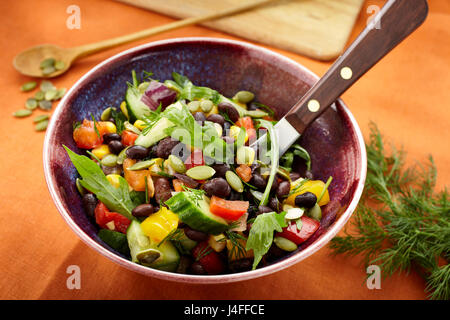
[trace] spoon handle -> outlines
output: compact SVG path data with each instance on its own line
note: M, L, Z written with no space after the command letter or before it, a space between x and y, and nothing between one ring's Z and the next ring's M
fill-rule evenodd
M250 10L269 3L279 1L277 0L259 0L248 3L248 2L237 6L220 11L196 17L188 18L163 25L143 30L130 34L98 42L77 47L71 49L75 52L76 59L107 49L127 43L147 37L183 27L192 25L211 20L233 15L239 13Z
M428 12L428 6L426 0L389 0L350 46L335 62L328 71L293 107L284 118L300 133L319 116L340 96L354 83L384 56L424 22Z

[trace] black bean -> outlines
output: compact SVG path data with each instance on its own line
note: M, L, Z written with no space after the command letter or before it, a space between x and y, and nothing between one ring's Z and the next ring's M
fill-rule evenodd
M213 178L205 183L202 187L208 197L212 197L213 195L221 198L225 198L229 196L231 191L231 187L230 186L226 180L222 178Z
M101 165L101 168L103 172L105 175L114 174L119 174L119 176L122 172L122 166L118 165L114 166L109 166Z
M276 175L275 177L272 184L271 188L271 192L272 191L278 190L277 189L279 185L279 183Z
M157 149L158 145L156 144L155 144L149 148L149 156L153 158L157 157Z
M225 120L223 116L219 114L211 114L205 119L208 121L220 124L222 127L224 124Z
M162 204L166 201L172 196L171 192L171 188L169 180L166 178L157 178L154 183L155 195L155 200L156 200L158 204Z
M229 118L232 122L237 122L239 119L239 113L234 106L229 103L225 102L221 102L218 106L218 108L219 112L227 114Z
M195 120L199 123L199 125L203 126L204 122L206 119L206 118L203 112L196 112L193 116Z
M228 135L229 131L231 127L231 124L227 121L225 121L223 125L223 129L222 134L223 136Z
M120 140L113 140L109 142L108 145L109 150L114 154L118 154L124 149L124 145L122 144Z
M183 182L183 184L190 188L196 189L198 187L199 183L193 179L184 174L174 173L174 176L182 182Z
M180 258L180 259L176 272L179 273L183 274L187 273L188 270L193 262L193 261L192 257L186 255L182 255Z
M288 195L290 191L290 182L288 181L282 181L277 188L276 194L279 199L284 197Z
M292 172L289 174L291 181L294 181L300 178L302 176L297 172Z
M270 208L276 212L280 212L281 208L281 204L280 203L276 197L274 197L269 200L269 204Z
M285 255L287 253L274 244L272 244L266 256L266 260L269 262L273 262L279 259Z
M195 230L187 226L184 228L184 232L188 238L194 241L200 242L205 241L208 239L208 234L200 231Z
M307 208L311 208L314 207L317 201L317 199L316 195L310 192L306 192L302 194L296 196L295 201L295 205L299 207Z
M268 206L262 205L258 207L258 210L257 215L270 212L273 212L274 210Z
M108 133L103 135L103 140L105 144L109 144L109 142L114 141L121 141L121 136L119 134L115 133Z
M132 211L132 215L136 217L147 217L153 213L154 211L153 205L151 204L141 204L133 209Z
M94 195L90 193L85 193L87 194L83 195L82 200L83 206L88 216L93 217L95 216L95 210L97 203L97 199Z
M172 152L172 149L180 143L179 141L172 138L171 137L167 137L159 142L157 146L156 154L158 158L162 158L165 159L169 157Z
M202 275L206 274L206 271L200 263L199 261L196 261L192 263L189 269L190 273L197 275Z
M257 172L254 172L250 181L250 184L261 190L265 188L267 184L266 180Z
M219 177L224 178L226 173L226 172L230 170L230 166L226 164L215 164L211 167L216 171L214 177Z
M126 151L126 156L131 159L134 159L139 160L144 158L148 156L148 149L142 146L136 145L129 147Z
M242 259L236 260L230 262L229 264L229 268L231 272L240 272L247 271L251 270L252 264L252 259L246 258Z
M241 194L233 190L231 190L231 192L229 196L229 200L240 200L241 198Z

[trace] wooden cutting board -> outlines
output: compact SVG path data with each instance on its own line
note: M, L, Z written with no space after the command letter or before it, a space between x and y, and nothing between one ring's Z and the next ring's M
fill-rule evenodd
M203 25L253 41L294 52L321 60L331 60L340 55L344 48L363 4L364 0L282 0L247 12L205 23ZM184 18L207 14L215 11L224 9L241 4L245 1L255 1L253 0L117 0L123 2L178 18Z

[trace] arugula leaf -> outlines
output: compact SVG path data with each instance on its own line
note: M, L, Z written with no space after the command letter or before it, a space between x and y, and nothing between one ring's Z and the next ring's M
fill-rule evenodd
M100 201L104 203L108 208L110 210L121 214L131 220L135 219L131 213L134 207L133 201L131 200L129 190L128 184L123 177L119 177L119 187L117 188L113 187L106 178L105 174L96 163L87 157L82 155L78 155L65 146L63 146L66 150L73 164L82 178L80 182L84 188L94 193Z
M254 254L254 260L252 270L256 269L263 256L267 253L271 246L273 241L274 231L282 232L282 228L287 226L284 216L286 215L286 211L279 214L275 212L268 212L270 213L259 214L255 219L252 224L246 246L246 250L253 250Z

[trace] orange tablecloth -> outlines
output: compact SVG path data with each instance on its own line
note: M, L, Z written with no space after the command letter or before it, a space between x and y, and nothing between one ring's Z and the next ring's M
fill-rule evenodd
M281 299L425 299L423 280L415 273L398 275L382 281L381 290L369 290L365 284L366 272L357 259L331 256L329 248L324 248L306 260L281 272L263 278L232 284L199 286L168 282L145 277L120 267L82 243L61 218L49 195L44 178L41 154L44 134L35 132L31 120L14 119L11 113L22 107L28 95L19 91L20 85L30 79L19 74L14 70L11 62L15 54L28 47L42 43L53 43L67 47L93 42L170 22L170 18L115 2L99 0L76 0L43 1L22 0L18 1L1 1L0 45L0 97L3 115L0 119L0 143L2 152L0 170L0 236L0 299ZM369 121L373 120L392 142L405 147L411 159L424 160L429 153L434 155L439 174L437 187L442 188L450 178L450 129L450 2L446 0L430 0L430 14L424 25L382 61L345 94L344 98L367 136ZM54 81L56 86L69 88L77 79L95 65L113 54L141 43L159 39L189 36L233 37L201 27L189 27L104 52L80 61L70 72ZM331 64L314 61L295 54L274 49L304 65L321 76ZM81 9L81 30L66 29L66 8L75 2ZM71 265L78 265L81 270L81 290L70 290L66 288L67 268ZM367 19L366 4L357 23L353 37L363 28Z

